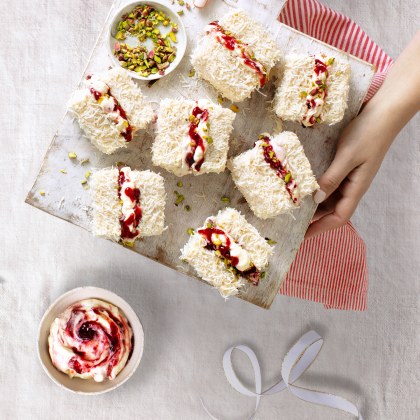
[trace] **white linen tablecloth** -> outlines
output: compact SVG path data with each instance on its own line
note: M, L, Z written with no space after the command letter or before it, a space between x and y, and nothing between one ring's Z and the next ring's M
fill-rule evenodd
M268 387L280 374L280 364L286 351L301 334L313 327L326 339L320 356L301 381L302 385L343 395L358 405L366 419L417 419L420 415L418 395L419 331L420 213L419 177L420 173L419 115L404 129L392 147L374 183L361 204L353 220L367 243L370 275L368 312L361 313L326 310L319 304L278 296L271 310L266 311L235 298L225 303L216 291L109 242L92 237L89 233L24 204L24 200L62 115L69 95L76 86L111 4L111 0L22 0L1 3L2 26L0 67L2 94L0 119L3 127L1 143L0 228L0 419L206 419L199 397L217 414L230 419L246 418L252 411L254 401L238 394L226 381L222 369L221 359L225 348L238 343L250 345L256 352L262 365L263 383ZM43 372L36 355L36 336L40 318L51 301L67 290L82 285L95 285L115 291L129 302L142 320L145 331L145 353L138 371L124 386L108 394L92 397L74 395L58 388ZM327 4L356 20L391 56L396 57L418 29L420 9L418 1L379 0L343 2L339 0L328 0ZM305 403L285 393L263 399L257 419L346 419L350 415ZM246 368L244 359L236 357L237 365ZM250 381L251 375L244 374L245 382Z

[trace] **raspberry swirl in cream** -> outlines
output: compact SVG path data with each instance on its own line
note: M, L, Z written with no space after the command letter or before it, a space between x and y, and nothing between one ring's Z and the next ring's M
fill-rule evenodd
M49 352L53 363L56 368L72 377L78 377L84 379L93 379L98 382L102 382L106 378L113 380L125 366L131 354L133 343L133 333L128 321L120 309L112 304L96 299L87 299L76 303L69 307L52 323L48 340L49 346Z

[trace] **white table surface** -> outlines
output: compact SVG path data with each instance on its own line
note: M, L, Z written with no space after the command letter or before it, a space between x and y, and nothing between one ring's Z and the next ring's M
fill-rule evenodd
M325 310L320 304L279 296L269 312L237 299L226 302L207 286L178 274L112 243L92 237L86 232L23 203L55 130L64 112L67 99L77 83L110 6L112 0L21 0L2 4L3 30L0 39L2 100L0 118L4 128L1 142L0 235L0 419L206 419L198 398L203 397L214 412L230 419L246 418L252 411L254 400L237 394L225 380L221 365L222 354L229 345L244 343L253 347L262 363L263 384L269 386L280 374L280 363L286 351L301 334L314 327L324 337L325 343L320 356L301 381L302 385L339 394L357 403L366 419L418 419L420 411L418 400L419 327L420 211L419 178L420 172L419 115L404 129L392 147L373 185L358 208L354 221L367 243L370 277L368 310L362 313ZM82 285L95 285L115 291L129 302L142 320L146 337L144 357L138 371L124 386L106 395L93 397L79 396L61 390L48 379L38 362L36 351L36 336L39 320L50 302L67 290ZM394 0L354 1L327 0L329 5L353 18L395 58L414 34L420 21L420 6L416 0L398 1ZM347 419L350 415L302 402L285 393L263 399L257 419ZM246 365L239 356L236 363L245 369Z

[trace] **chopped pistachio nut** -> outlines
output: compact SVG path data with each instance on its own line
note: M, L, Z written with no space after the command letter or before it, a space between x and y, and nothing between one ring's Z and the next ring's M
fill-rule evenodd
M67 174L67 171L64 169L60 169L60 172L64 174Z
M284 181L286 184L290 181L291 177L291 173L289 171L285 176Z
M308 95L306 91L301 91L299 95L301 99L305 99Z
M186 205L185 204L184 209L189 212L190 210L191 212L191 206L190 205Z
M175 202L176 205L180 204L184 201L184 197L183 195L179 195L178 197L177 195L177 198Z
M161 75L165 74L165 69L174 61L176 54L176 47L171 44L171 41L176 43L177 39L175 34L178 30L178 25L170 20L170 19L164 12L146 4L137 6L129 13L122 16L117 28L117 34L113 52L122 67L135 72L144 77L159 73ZM138 45L134 46L124 43L118 42L125 40L128 36L138 38ZM150 51L145 43L148 39L152 40L153 46ZM160 25L171 28L169 32L165 33L164 29Z
M88 170L85 174L85 178L87 179L91 176L91 172L89 171Z
M191 68L189 72L189 77L193 77L195 74L195 69L193 68Z
M182 0L178 0L178 4L181 6L184 6L185 2Z
M40 190L39 193L41 196L45 196L45 191L44 190Z
M222 104L224 102L224 98L220 95L218 95L217 100L219 104Z
M69 152L68 155L69 158L71 159L75 159L77 158L77 154L73 152Z
M183 182L181 181L180 180L177 184L178 187L183 187Z
M122 241L122 245L128 247L132 247L130 248L134 247L134 241Z
M233 103L230 107L230 108L233 112L237 113L239 110L238 106L234 105Z
M174 193L177 197L175 201L175 205L177 206L183 202L185 198L184 196L178 193L178 191L174 191Z
M181 16L185 13L183 12L185 11L181 10L176 13L180 16Z
M90 188L89 185L85 185L84 188L86 190L88 190Z
M87 184L87 180L85 179L81 181L82 186L83 185Z
M265 238L267 242L269 245L273 245L277 244L277 242L269 238Z
M221 196L221 201L225 203L230 203L230 198L225 196L223 196L222 198Z
M194 229L192 228L188 228L187 231L188 234L192 236L194 233Z
M87 158L88 159L84 159L80 161L80 165L85 165L83 164L89 163L89 159Z
M261 271L260 278L263 279L266 277L266 273L264 270L262 273Z

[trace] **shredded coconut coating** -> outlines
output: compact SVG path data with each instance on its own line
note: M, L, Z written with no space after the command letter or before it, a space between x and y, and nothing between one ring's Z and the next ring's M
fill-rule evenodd
M314 67L314 57L309 55L290 54L285 57L283 76L274 98L274 110L278 116L284 120L300 122L306 111L306 97L300 96L303 91L307 92L311 90L311 79ZM329 75L326 82L327 88L327 97L321 113L321 123L332 125L338 123L343 119L345 111L347 107L347 101L350 84L351 68L350 64L346 61L335 57L334 63L328 69Z
M190 174L199 175L205 173L219 173L225 171L228 150L230 133L233 129L233 124L236 114L229 109L224 108L208 100L200 99L200 104L209 111L208 121L210 125L208 135L213 139L213 143L209 144L206 151L204 163L202 165L200 171L187 171L182 166L183 154L182 141L188 134L190 123L189 116L196 105L196 101L189 100L165 99L161 103L157 123L157 133L152 148L152 161L154 165L159 166L178 176Z
M265 160L262 149L258 144L251 149L239 155L228 162L228 167L231 171L236 187L240 190L254 214L261 219L271 218L283 213L287 213L297 208L290 198L283 179L281 179ZM303 148L296 134L289 132L283 132L273 137L285 148L287 162L293 177L297 182L298 193L301 199L317 190L319 187Z
M241 288L247 283L247 280L239 276L235 276L231 271L227 270L222 259L216 256L214 252L205 248L206 240L202 235L198 234L196 230L187 243L181 251L181 259L187 261L197 272L200 277L218 289L221 295L226 298L237 294ZM231 208L227 208L218 212L217 216L210 217L204 224L210 219L214 221L215 225L227 233L241 246L247 251L258 270L262 270L268 266L269 258L273 252L274 247L268 244L265 239L261 236L255 227L248 223L243 215L235 209Z
M153 110L150 104L144 102L144 97L140 88L129 75L127 71L117 68L112 68L105 73L98 76L100 80L107 84L110 88L112 94L118 101L127 114L130 123L133 127L135 131L141 129L145 129L149 123L153 120L154 114ZM91 77L94 78L95 74Z
M107 114L102 109L88 89L89 81L84 81L82 88L73 93L68 105L69 110L75 117L87 138L89 138L93 145L106 154L111 154L119 149L127 147L127 142L117 129L116 125L109 121ZM153 120L154 115L152 107L145 102L141 91L137 84L123 70L114 68L104 73L91 76L105 83L110 87L112 96L114 96L126 113L129 122L132 127L134 132L140 129L146 128L147 124Z
M229 50L218 42L212 35L205 35L199 42L191 57L191 61L197 75L210 83L220 92L222 96L234 102L239 102L250 97L252 93L260 84L260 79L257 73L243 62L239 57L233 56ZM232 32L235 37L250 46L254 53L256 60L263 64L268 74L273 66L281 59L282 53L270 35L260 24L253 21L245 11L239 9L227 14L219 23L224 29Z
M107 168L94 172L91 178L93 205L93 212L92 233L97 236L103 237L118 242L121 238L121 227L120 223L121 211L121 204L118 195L118 176L119 172L118 168ZM133 171L131 173L131 179L140 190L140 204L142 211L142 218L139 225L140 237L160 235L164 229L164 215L166 196L163 177L149 170L143 171Z
M120 240L121 230L120 220L121 212L121 207L120 200L118 196L118 168L107 168L94 172L91 176L91 189L93 201L93 210L92 233L97 236L106 238L117 242Z

